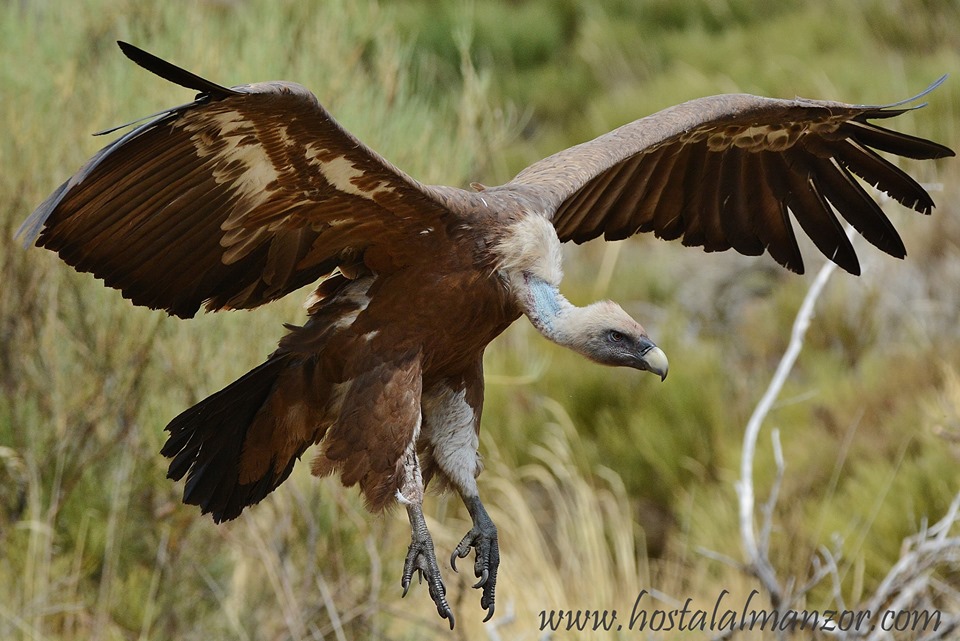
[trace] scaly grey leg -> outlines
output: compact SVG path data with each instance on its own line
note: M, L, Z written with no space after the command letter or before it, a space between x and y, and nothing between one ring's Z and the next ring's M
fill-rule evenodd
M476 549L475 576L479 579L473 588L482 588L481 607L487 611L484 623L493 616L495 608L495 591L500 557L499 553L497 529L484 508L478 496L468 496L463 499L473 522L473 527L464 537L451 555L451 565L456 572L456 558L466 558L472 549Z
M440 617L449 620L451 631L455 624L455 619L445 597L446 590L442 580L434 549L434 545L423 515L422 509L419 504L408 504L406 507L411 526L412 540L405 561L401 583L403 588L403 597L407 594L414 572L418 572L420 583L426 577L429 593L436 606Z

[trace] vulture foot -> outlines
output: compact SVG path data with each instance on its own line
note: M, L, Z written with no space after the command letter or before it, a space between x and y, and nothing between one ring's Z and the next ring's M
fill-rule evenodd
M481 607L488 612L483 622L487 621L493 616L495 608L495 592L499 562L499 553L497 529L477 496L464 500L473 520L473 527L462 539L451 556L451 566L456 572L456 559L467 557L472 549L476 550L476 555L474 569L475 575L479 580L473 587L482 588Z
M421 507L417 505L409 505L407 509L411 525L412 538L405 561L401 582L403 589L403 596L406 596L415 571L418 575L418 580L422 583L426 579L430 596L436 606L441 618L449 620L451 631L454 627L455 621L454 616L446 600L446 590L441 577L432 539L427 528Z

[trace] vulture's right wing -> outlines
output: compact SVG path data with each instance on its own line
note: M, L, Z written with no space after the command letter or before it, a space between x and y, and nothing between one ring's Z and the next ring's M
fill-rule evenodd
M854 175L875 186L906 206L928 214L934 203L922 186L876 151L918 159L950 157L955 152L942 145L881 127L870 121L893 117L909 109L901 106L916 101L943 82L943 77L918 96L888 106L861 106L801 99L779 100L742 94L714 96L691 101L664 110L530 165L502 188L523 193L550 217L561 240L580 243L602 235L610 241L649 231L664 239L682 238L683 244L718 252L730 248L754 256L766 250L786 268L802 273L803 264L788 214L788 209L822 252L850 273L859 274L859 262L833 210L852 224L870 242L891 255L903 257L906 251L894 227Z

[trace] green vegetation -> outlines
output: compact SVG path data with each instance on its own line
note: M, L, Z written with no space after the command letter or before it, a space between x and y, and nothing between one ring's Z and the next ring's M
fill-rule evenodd
M11 236L24 217L104 142L86 134L188 100L191 94L147 74L121 56L112 41L126 39L227 85L281 77L309 86L346 126L392 161L423 181L460 185L503 182L530 161L678 101L727 90L883 104L913 94L944 72L955 73L922 110L898 118L896 127L960 148L960 8L954 0L783 1L737 0L475 1L461 6L418 0L393 3L244 0L188 3L91 0L62 6L31 0L0 3L0 550L0 639L408 639L447 636L422 588L400 601L399 576L409 530L403 515L367 516L357 495L300 467L280 490L236 521L219 527L178 501L182 487L166 480L162 428L172 416L260 362L281 335L281 323L302 319L299 296L250 312L210 315L184 323L137 307L41 250L24 251ZM525 322L512 327L487 353L488 395L481 445L488 467L480 483L504 546L496 632L503 638L536 639L540 610L551 608L629 608L644 587L710 607L723 588L740 598L759 586L755 579L698 551L741 557L734 490L743 428L787 344L792 319L810 281L772 268L771 260L713 255L642 237L618 245L569 248L565 292L577 303L610 296L639 318L672 358L668 381L589 365L541 339ZM906 263L887 258L860 242L864 277L835 276L820 301L806 346L766 426L779 428L787 465L771 539L771 559L782 576L810 577L810 556L821 546L841 551L839 582L848 606L870 593L899 555L901 540L942 515L960 485L960 214L957 161L908 166L921 181L943 184L933 218L889 208L911 254ZM446 572L459 638L485 638L477 596L468 577ZM459 502L442 496L427 502L438 551L451 550L470 522ZM762 436L756 462L758 498L763 501L775 473L769 438ZM829 584L811 594L810 607L821 607L833 597ZM809 273L821 260L807 251Z

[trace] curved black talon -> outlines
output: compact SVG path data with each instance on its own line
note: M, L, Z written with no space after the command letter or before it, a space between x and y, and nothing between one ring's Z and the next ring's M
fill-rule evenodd
M495 593L497 574L499 563L499 551L497 530L477 497L465 501L473 519L473 528L464 536L451 555L451 565L456 572L456 559L467 557L472 549L476 552L474 571L478 581L472 588L482 589L481 606L487 613L483 621L488 621L493 615L495 608Z
M489 577L489 571L487 568L483 568L482 573L480 577L478 582L471 587L475 588L479 588L483 586L487 581Z
M485 623L491 619L494 613L495 609L495 605L491 602L488 608L483 605L483 600L481 600L481 606L487 609L487 614L482 621L482 623Z
M449 620L451 631L454 627L455 620L445 596L446 592L440 573L431 541L416 541L411 543L405 562L401 583L403 590L402 596L406 596L415 572L420 583L426 578L429 594L436 606L440 617Z
M445 597L446 591L441 576L435 553L434 546L419 508L407 508L410 514L412 529L412 540L405 559L401 583L403 590L403 597L407 595L414 573L417 573L419 582L426 580L430 596L436 606L440 617L449 621L450 629L454 629L455 621L454 616Z
M412 576L408 577L406 574L406 561L405 566L404 574L401 580L401 585L403 589L401 596L402 599L407 595L411 582ZM416 572L418 576L418 583L422 585L423 579L423 572L417 567Z
M460 546L459 546L452 552L450 560L450 564L453 570L458 573L459 572L456 566L456 562L457 558L464 558L469 555L470 550L469 546L461 551Z

